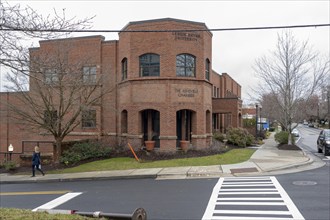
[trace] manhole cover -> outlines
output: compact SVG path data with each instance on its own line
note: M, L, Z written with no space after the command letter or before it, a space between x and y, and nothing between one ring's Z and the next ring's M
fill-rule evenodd
M294 181L293 184L295 185L304 186L311 185L315 185L318 183L314 181Z

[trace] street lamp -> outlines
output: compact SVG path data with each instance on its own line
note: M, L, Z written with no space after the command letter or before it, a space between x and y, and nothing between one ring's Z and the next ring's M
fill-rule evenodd
M258 138L258 104L256 104L256 117L255 115L256 121L256 138Z
M10 156L10 162L12 159L12 154L14 150L14 148L12 144L11 143L8 147L8 151Z

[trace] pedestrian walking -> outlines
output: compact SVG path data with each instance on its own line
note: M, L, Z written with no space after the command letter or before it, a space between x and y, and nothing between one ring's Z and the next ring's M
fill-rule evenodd
M38 146L35 146L35 147L32 158L32 176L30 177L35 177L35 171L36 169L41 172L41 173L44 177L45 173L42 171L41 166L41 162L40 151Z

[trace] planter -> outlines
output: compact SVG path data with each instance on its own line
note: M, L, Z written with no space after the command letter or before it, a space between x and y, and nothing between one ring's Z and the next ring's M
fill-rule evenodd
M155 145L155 141L145 141L146 150L149 151L155 150L154 149Z
M190 141L182 140L180 142L180 146L183 151L186 152L187 152L190 144Z

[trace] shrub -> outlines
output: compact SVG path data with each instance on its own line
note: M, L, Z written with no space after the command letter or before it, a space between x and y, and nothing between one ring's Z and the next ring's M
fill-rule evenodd
M274 132L275 131L275 127L270 127L269 130L269 132Z
M4 166L5 170L10 171L16 170L19 166L15 161L5 161L3 164L3 168Z
M221 142L224 142L225 136L225 134L217 132L218 133L214 133L213 136L214 139Z
M280 144L286 144L288 143L288 139L289 133L286 131L283 131L276 133L274 137L275 137L275 141L276 141Z
M227 136L228 143L239 146L240 147L244 147L252 145L254 138L246 129L238 128L230 128L227 132L226 136Z
M77 143L68 149L64 151L60 158L60 162L65 164L68 165L73 165L81 161L89 159L100 158L108 156L111 152L111 148L103 146L98 143L91 143L88 142L84 143Z

